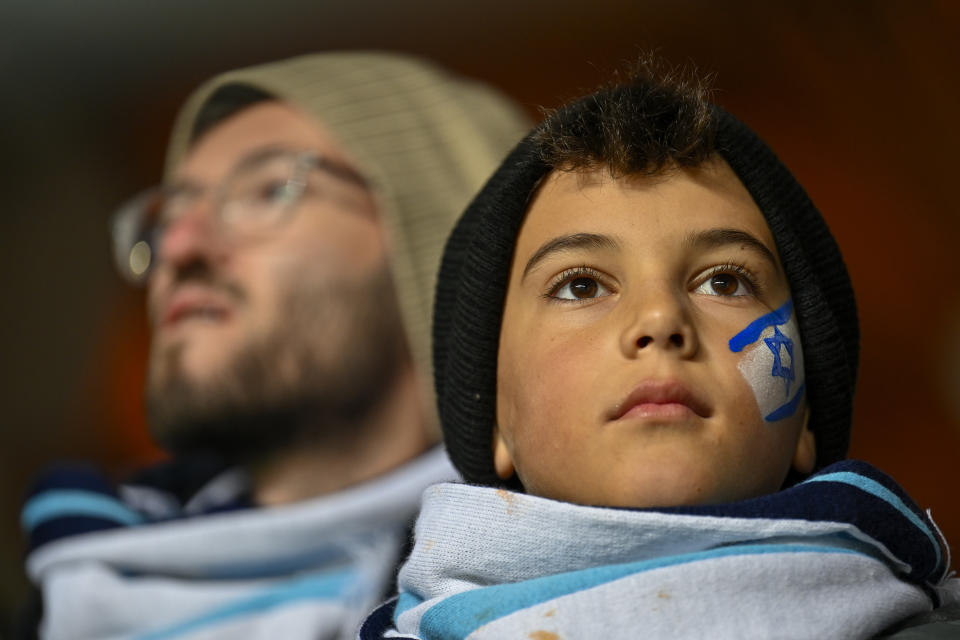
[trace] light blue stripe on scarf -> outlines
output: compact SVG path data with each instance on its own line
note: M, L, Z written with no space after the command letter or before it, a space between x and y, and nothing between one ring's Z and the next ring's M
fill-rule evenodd
M512 613L560 597L595 587L625 577L661 568L726 557L790 553L830 553L861 554L851 549L808 545L789 545L778 544L723 547L707 551L623 564L603 566L544 577L515 583L498 585L471 590L448 597L434 605L422 615L419 626L422 635L447 640L461 640L482 626ZM396 611L402 604L409 605L409 600L404 602L402 594Z
M356 574L352 571L341 571L318 576L314 576L289 582L262 592L219 607L211 611L163 629L137 636L137 640L166 640L184 636L200 629L229 621L244 616L254 616L262 611L304 600L319 599L339 599L349 587Z
M400 615L408 610L422 603L421 599L408 592L401 592L397 598L394 610L394 624Z
M894 493L876 481L861 475L851 472L834 472L809 478L804 482L837 482L856 487L888 503L903 515L906 519L923 532L927 536L936 552L936 566L940 567L942 559L940 545L932 532L918 516Z
M40 494L30 499L24 507L21 518L22 527L29 531L40 525L52 520L65 517L94 517L113 521L123 525L131 526L144 523L144 518L115 498L102 494L81 490L52 490Z

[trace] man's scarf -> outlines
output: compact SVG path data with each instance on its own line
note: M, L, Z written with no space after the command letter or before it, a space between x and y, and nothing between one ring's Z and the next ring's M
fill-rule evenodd
M45 482L26 504L22 519L35 545L27 560L28 575L43 590L42 638L75 640L113 638L149 640L235 638L273 640L353 638L362 616L391 589L396 567L425 486L456 477L440 447L397 470L338 493L290 505L268 508L238 508L229 497L230 474L218 476L192 503L211 502L206 513L185 513L156 522L154 513L164 511L160 492L122 490L119 494L73 473L73 484ZM211 499L218 492L227 498L225 502Z

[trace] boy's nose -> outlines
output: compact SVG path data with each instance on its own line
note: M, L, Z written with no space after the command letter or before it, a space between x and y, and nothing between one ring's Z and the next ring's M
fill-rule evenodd
M664 350L682 358L690 358L699 350L698 337L690 316L690 311L685 300L676 292L669 291L665 288L649 288L629 307L628 316L621 338L621 347L625 355L632 358L643 352Z

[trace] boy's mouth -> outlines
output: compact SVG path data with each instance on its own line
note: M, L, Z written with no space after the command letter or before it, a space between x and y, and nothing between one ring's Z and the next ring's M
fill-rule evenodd
M682 418L694 414L705 419L713 413L705 401L679 381L673 380L648 380L643 382L620 403L609 412L609 420L614 421L628 416L666 418Z

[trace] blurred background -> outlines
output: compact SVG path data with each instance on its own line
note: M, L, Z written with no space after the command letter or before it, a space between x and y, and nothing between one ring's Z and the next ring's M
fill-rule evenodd
M960 520L955 461L960 453L960 220L956 181L960 143L960 2L932 1L785 2L626 0L407 0L142 1L5 0L0 7L0 199L0 272L4 281L0 322L0 397L3 417L0 445L0 617L16 607L26 591L17 511L32 475L56 458L92 459L117 476L159 456L145 435L140 399L147 337L141 292L127 288L111 268L106 222L117 203L160 178L166 138L179 104L196 84L222 70L316 50L370 48L415 52L500 87L536 116L538 106L553 106L588 91L645 49L716 74L717 99L758 131L792 169L827 218L847 258L862 314L862 361L851 456L867 459L895 476L924 507L929 507L949 540L960 546Z

